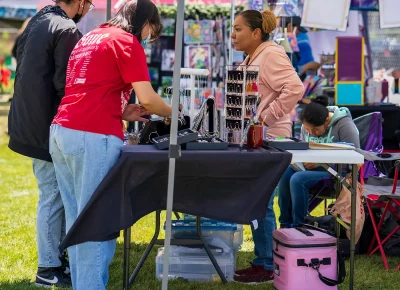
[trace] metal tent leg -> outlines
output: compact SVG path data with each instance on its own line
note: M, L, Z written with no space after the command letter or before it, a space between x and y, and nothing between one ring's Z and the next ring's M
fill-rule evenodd
M131 285L135 280L144 263L148 257L148 256L156 243L160 230L160 219L161 211L157 209L156 214L156 219L155 232L152 239L149 244L145 251L140 260L136 266L132 274L129 279L129 285Z
M218 264L214 256L206 243L205 244L204 238L201 231L201 223L200 221L201 217L197 216L196 221L196 225L197 233L200 239L204 246L204 248L219 276L220 276L221 280L223 283L227 283L227 282L226 278Z
M129 288L129 274L130 264L129 266L130 258L130 254L131 234L131 228L128 228L123 231L124 235L124 259L123 278L123 290L128 290Z

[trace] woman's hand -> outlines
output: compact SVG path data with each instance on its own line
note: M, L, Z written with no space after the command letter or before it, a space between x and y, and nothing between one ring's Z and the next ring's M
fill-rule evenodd
M143 107L139 104L128 104L125 109L123 113L122 118L123 120L131 122L135 121L148 122L148 120L144 118L141 118L141 116L147 115L151 115L152 113L148 111Z
M310 170L318 168L318 164L316 163L303 163L304 167L308 170Z

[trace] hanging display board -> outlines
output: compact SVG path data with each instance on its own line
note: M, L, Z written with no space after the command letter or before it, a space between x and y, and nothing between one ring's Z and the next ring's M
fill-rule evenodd
M301 26L313 28L317 28L331 30L342 31L346 31L347 28L348 18L350 7L350 0L304 0L303 14L302 19Z
M389 28L400 27L400 14L399 16L400 10L400 1L398 0L379 0L379 4L380 10L379 8L380 18L380 27L381 29L385 28Z
M336 90L335 101L336 105L364 105L364 37L356 37L337 37L336 42L336 56L335 63L336 61L335 80Z
M299 0L286 0L282 2L278 1L275 6L274 13L277 17L288 17L301 16L301 13L298 4Z

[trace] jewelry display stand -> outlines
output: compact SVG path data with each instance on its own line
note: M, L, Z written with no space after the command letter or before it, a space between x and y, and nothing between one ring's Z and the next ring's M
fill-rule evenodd
M224 132L223 140L231 144L238 144L243 145L247 137L247 132L253 120L255 120L257 112L257 107L260 99L259 92L259 66L253 65L237 65L239 66L227 65L226 70L225 84L226 94L224 108L225 113Z

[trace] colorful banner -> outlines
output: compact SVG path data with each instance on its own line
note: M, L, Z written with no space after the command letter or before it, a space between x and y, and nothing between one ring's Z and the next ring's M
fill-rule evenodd
M379 8L379 0L351 0L350 9L355 10L378 10Z

